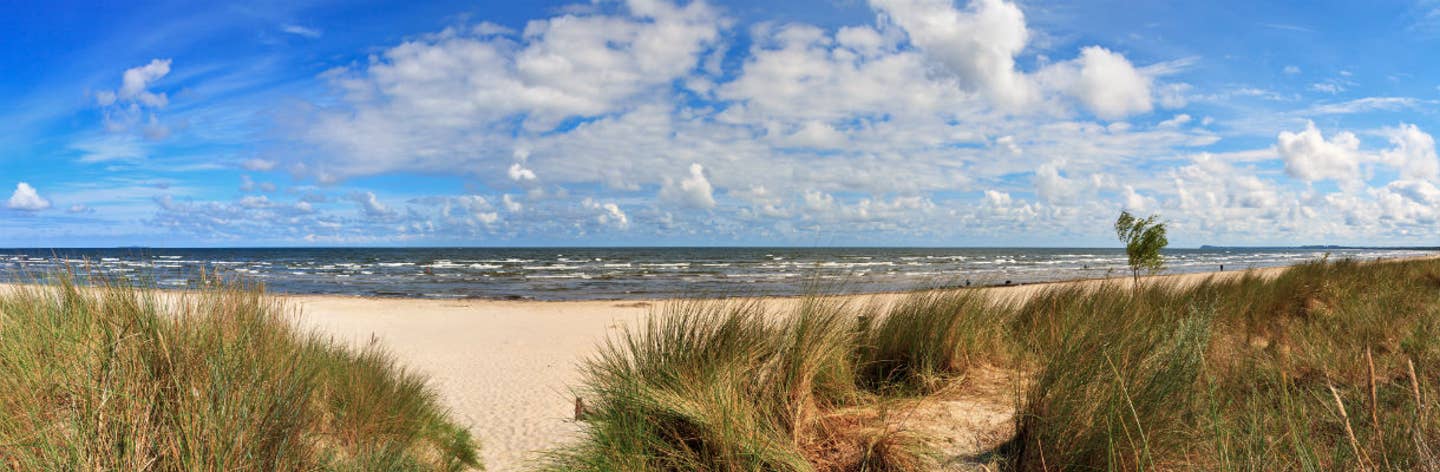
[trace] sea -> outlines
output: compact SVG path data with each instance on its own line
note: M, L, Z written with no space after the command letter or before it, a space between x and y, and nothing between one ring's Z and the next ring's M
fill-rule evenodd
M69 269L83 281L100 277L162 288L200 287L206 273L263 284L268 291L281 293L453 299L612 300L702 297L800 295L822 292L869 293L940 287L1019 284L1128 275L1125 253L1119 248L717 248L298 248L170 249L148 248L78 249L0 249L0 282L34 281ZM1402 249L1284 248L1166 249L1164 273L1184 273L1282 266L1326 257L1369 260L1424 255L1432 251Z

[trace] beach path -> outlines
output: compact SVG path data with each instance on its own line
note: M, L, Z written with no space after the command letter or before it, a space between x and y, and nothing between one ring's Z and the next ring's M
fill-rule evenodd
M633 302L529 302L391 299L313 296L289 297L302 310L301 323L348 343L365 344L374 337L407 368L428 376L445 406L481 440L483 461L490 471L520 470L535 451L552 447L577 436L580 427L573 422L574 398L568 389L581 381L578 365L611 333L648 315L648 304Z

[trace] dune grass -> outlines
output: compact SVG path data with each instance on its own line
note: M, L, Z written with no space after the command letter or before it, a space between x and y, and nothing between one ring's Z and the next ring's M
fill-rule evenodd
M861 385L872 391L890 394L921 394L933 392L964 375L970 368L983 364L993 364L1003 360L1005 350L1003 326L991 317L998 309L978 291L942 291L936 290L911 293L886 307L869 310L877 315L864 318L868 325L857 340L859 379Z
M231 284L185 293L165 293L121 283L79 287L64 275L44 284L0 288L0 417L0 470L460 470L479 466L476 445L466 430L449 419L422 377L398 367L390 356L373 344L358 351L292 326L285 305L254 287Z
M946 318L975 315L973 311L948 309L971 306L972 297L918 294L893 308L858 306L839 298L811 297L779 309L754 301L687 301L669 304L646 324L623 332L586 365L587 380L579 395L594 399L584 441L550 453L542 467L549 470L855 471L926 470L924 440L891 428L883 411L885 393L924 391L942 379L955 378L975 360L967 349L947 347L978 336L967 331L983 325ZM924 334L932 343L922 347L905 346L900 340ZM930 322L946 326L944 333L930 333ZM946 346L941 352L926 352L931 346ZM876 312L875 319L855 315Z
M1136 286L1121 282L1048 286L1019 302L998 303L984 291L919 291L886 305L858 305L841 298L814 297L783 308L745 301L691 301L672 304L641 326L626 331L586 365L588 379L578 392L593 403L582 442L550 453L541 467L550 470L928 470L935 467L933 445L885 417L898 399L928 395L961 381L978 365L1000 365L1020 376L1014 438L996 450L991 464L1007 470L1440 470L1440 391L1440 260L1374 263L1320 260L1291 268L1276 276L1239 275L1183 285L1152 278Z
M1180 288L1155 282L1134 290L1114 284L1095 289L1057 288L1034 298L1015 314L1010 329L1038 372L1023 401L1010 457L1016 470L1440 470L1433 445L1440 444L1440 421L1433 389L1440 379L1440 261L1428 260L1387 263L1346 262L1316 261L1291 268L1273 279L1244 277Z

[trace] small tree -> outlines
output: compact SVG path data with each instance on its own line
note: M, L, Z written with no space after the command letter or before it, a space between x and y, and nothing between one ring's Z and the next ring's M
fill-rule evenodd
M1138 273L1142 269L1152 273L1163 268L1163 259L1160 253L1161 249L1168 245L1165 224L1157 221L1160 215L1153 215L1143 219L1137 218L1123 209L1114 226L1118 239L1126 245L1126 251L1128 258L1128 264L1132 271L1132 277L1138 285Z

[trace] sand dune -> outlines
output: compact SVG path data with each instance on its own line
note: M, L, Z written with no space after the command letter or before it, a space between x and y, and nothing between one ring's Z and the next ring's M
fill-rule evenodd
M360 343L376 339L394 353L404 364L431 377L443 400L483 443L483 458L491 471L521 470L527 457L576 437L579 427L571 421L574 401L569 389L581 380L580 363L620 327L643 319L663 301L641 302L625 301L537 302L521 301L381 299L353 297L299 296L289 297L302 311L301 322L342 339ZM1050 284L985 288L992 296L1021 300ZM1230 277L1241 275L1242 271L1215 274L1192 274L1161 276L1147 280L1186 284L1197 282L1211 276ZM893 300L894 294L854 295L858 302ZM1067 282L1073 284L1130 283L1129 278ZM1251 271L1263 275L1277 274L1283 267ZM785 304L795 299L766 299L766 303Z
M563 302L395 299L328 296L290 296L290 300L301 310L300 322L341 339L359 343L379 341L410 368L429 376L447 405L483 443L483 458L490 471L520 470L536 453L577 437L580 426L572 422L574 398L569 389L582 381L579 365L620 328L643 320L666 301L567 301ZM1062 284L1088 286L1133 283L1127 277L979 289L1000 300L1023 301L1044 288ZM1214 273L1199 273L1142 277L1142 283L1194 284L1212 277L1224 279L1249 274L1270 277L1285 271L1285 267ZM894 301L896 294L850 295L858 303ZM794 303L795 298L767 298L764 303L779 305Z

